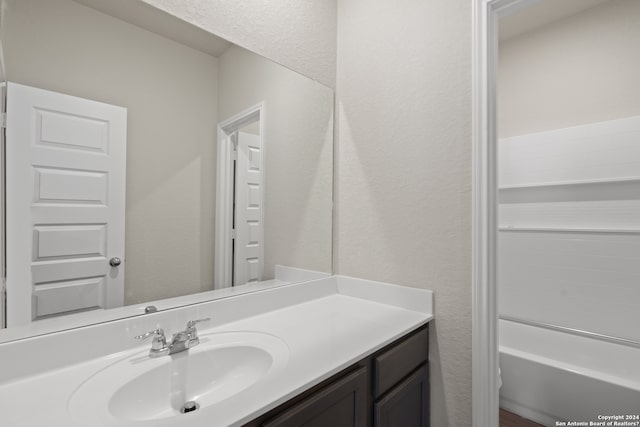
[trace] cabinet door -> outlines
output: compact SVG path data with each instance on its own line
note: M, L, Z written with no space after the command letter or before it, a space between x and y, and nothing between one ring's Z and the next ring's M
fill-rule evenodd
M264 427L328 427L365 427L366 423L367 389L367 367L362 367L314 394L285 411L279 415L263 424Z
M428 375L428 365L425 364L406 379L396 386L375 404L374 417L374 427L427 427L429 424L429 398Z

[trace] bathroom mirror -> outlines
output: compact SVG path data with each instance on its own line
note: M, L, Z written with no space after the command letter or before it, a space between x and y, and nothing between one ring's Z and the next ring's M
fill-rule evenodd
M333 91L317 82L139 1L75 0L5 0L1 32L7 88L5 228L7 284L5 323L0 342L144 313L148 305L163 309L328 275L332 270Z

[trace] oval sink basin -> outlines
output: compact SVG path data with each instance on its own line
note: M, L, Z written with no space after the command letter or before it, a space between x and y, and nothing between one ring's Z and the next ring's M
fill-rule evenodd
M237 396L257 383L275 375L285 366L288 359L288 347L279 339L270 335L252 332L235 332L233 333L201 334L199 345L186 351L169 356L150 358L147 350L143 352L138 351L120 359L92 376L78 387L69 399L69 412L79 421L89 423L98 419L137 421L157 420L185 415L182 410L186 402L195 401L200 409L211 407L233 397Z

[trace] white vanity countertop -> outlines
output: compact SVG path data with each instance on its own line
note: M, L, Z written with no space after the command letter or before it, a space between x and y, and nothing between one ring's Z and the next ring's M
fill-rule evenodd
M169 426L182 425L188 421L188 426L240 426L337 373L432 319L432 292L349 278L332 276L328 278L291 286L261 297L284 299L282 292L293 292L304 288L313 289L308 298L278 308L207 328L199 328L202 339L215 339L216 333L247 331L269 334L280 338L288 347L289 359L283 372L268 381L258 382L234 398L227 399L212 407L203 407L197 411L174 418L146 421L124 421L106 417L97 417L93 426ZM146 343L120 352L42 371L34 375L15 378L0 383L0 411L3 415L3 424L11 427L34 426L86 427L86 423L74 419L68 409L68 399L82 382L95 373L127 355L147 353L150 344ZM7 363L0 359L0 369L8 368ZM47 348L41 348L41 357L47 357ZM242 297L238 297L237 303L242 305ZM318 286L325 290L318 294Z

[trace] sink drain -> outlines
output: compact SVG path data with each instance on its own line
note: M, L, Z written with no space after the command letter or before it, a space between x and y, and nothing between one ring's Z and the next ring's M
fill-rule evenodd
M198 409L200 406L197 402L193 401L187 401L183 406L180 411L182 413L187 413L192 412Z

